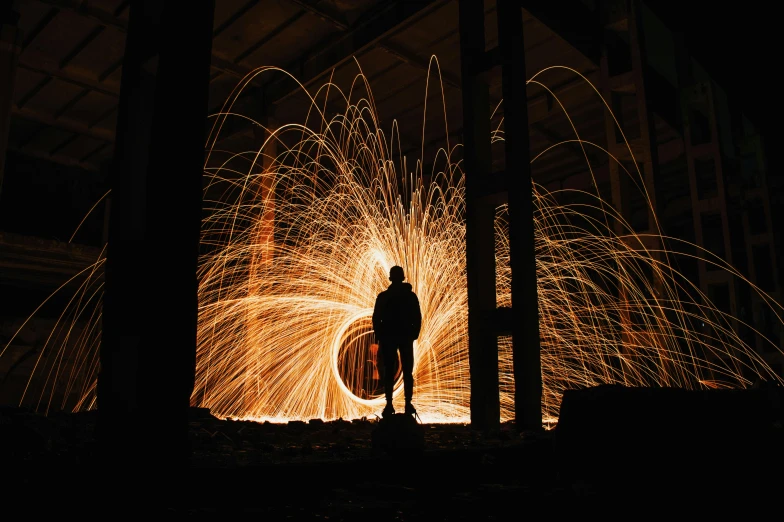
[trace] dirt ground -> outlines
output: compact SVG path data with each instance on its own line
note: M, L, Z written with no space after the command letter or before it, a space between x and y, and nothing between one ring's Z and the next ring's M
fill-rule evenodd
M277 424L215 419L202 410L194 410L190 424L192 459L187 472L167 475L153 468L129 475L98 473L95 467L95 413L61 414L45 417L13 408L0 409L0 431L5 512L27 516L72 514L87 518L116 518L121 514L191 516L263 515L272 520L354 520L361 521L504 520L535 516L596 515L609 519L633 509L646 514L694 511L701 514L740 505L761 513L779 497L781 482L762 480L766 466L749 466L749 475L711 480L698 470L671 466L665 476L649 476L634 466L634 454L607 470L568 470L559 459L557 430L521 434L504 424L499 432L487 436L466 425L424 424L424 450L394 454L373 447L373 432L379 428L378 419L296 422ZM784 469L768 469L774 477Z

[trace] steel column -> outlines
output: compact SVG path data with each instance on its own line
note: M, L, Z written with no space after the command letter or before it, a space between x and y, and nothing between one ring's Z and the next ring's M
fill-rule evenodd
M538 430L542 428L542 382L540 352L539 307L536 270L533 189L530 165L530 148L528 126L528 110L526 94L525 59L522 12L519 2L511 0L497 0L499 45L501 60L505 141L504 146L506 171L509 182L508 200L512 306L516 319L512 324L513 358L515 389L515 416L517 428L521 430Z
M7 6L0 9L0 136L0 194L2 194L2 188L11 117L13 108L13 96L16 71L20 49L19 36L17 26L18 15L12 8L13 2L9 2Z
M460 0L459 5L464 141L464 165L466 180L466 260L468 303L468 340L470 375L470 409L472 427L485 430L499 429L500 423L500 403L498 377L498 346L493 321L496 303L495 243L494 238L495 207L481 198L481 187L491 174L490 110L489 89L481 67L485 51L484 2L475 0Z
M204 148L214 4L211 0L189 3L184 12L182 2L151 0L132 1L123 67L114 158L111 172L112 210L110 217L103 318L103 335L100 355L101 367L98 384L99 438L105 461L117 471L140 466L180 468L187 464L189 453L187 434L189 403L194 384L198 306L196 273L200 234Z

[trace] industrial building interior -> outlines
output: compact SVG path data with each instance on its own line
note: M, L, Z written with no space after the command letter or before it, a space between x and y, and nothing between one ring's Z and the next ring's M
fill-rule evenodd
M145 40L143 27L162 28L173 2L117 0L16 0L1 8L0 149L0 405L17 407L58 316L69 303L70 293L52 293L105 255L104 247L111 237L126 237L117 252L130 252L134 244L126 224L109 224L113 210L127 217L134 200L126 199L124 210L107 194L119 172L134 172L132 165L120 170L117 162L134 154L134 127L146 125L153 140L170 135L172 146L162 170L177 165L199 141L202 149L215 118L240 83L259 67L272 66L288 72L313 94L327 80L347 90L361 70L369 82L381 129L399 128L400 150L410 166L420 160L424 171L438 162L438 151L448 143L470 143L478 131L464 126L468 93L460 13L466 3L484 10L483 45L469 89L482 106L472 118L490 115L489 128L501 128L505 115L503 66L509 59L499 48L499 8L495 0L215 0L214 9L181 5L182 20ZM525 78L536 77L553 92L532 81L524 90L528 124L523 138L529 142L532 182L549 190L580 189L601 193L641 235L657 228L644 200L619 181L619 167L638 168L651 195L662 235L693 243L727 262L778 303L782 303L781 188L768 172L765 145L741 100L732 99L698 58L689 54L683 35L670 30L656 13L656 2L574 0L559 2L502 2L522 11ZM163 231L145 237L144 249L162 249L164 261L156 276L143 251L116 263L115 289L110 331L117 343L131 320L147 321L146 314L117 319L144 299L127 293L138 280L128 275L135 270L152 280L142 288L152 300L150 316L178 306L192 307L196 294L171 297L192 287L186 277L177 279L179 262L185 260L185 272L197 262L187 234L170 248ZM784 333L762 299L742 289L735 278L695 259L677 266L719 309L754 326L738 332L780 378L784 376ZM304 121L311 106L303 89L282 72L272 70L251 78L232 109L271 128ZM122 96L146 87L124 85L127 60L170 83L160 89L172 107L150 109L152 120L134 119L133 103ZM226 122L204 171L223 165L234 151L258 150L266 135L245 119ZM211 38L194 45L194 54L164 74L165 52L189 46L172 42L180 35L196 35L206 19L211 23ZM175 214L187 216L165 228L187 227L193 203L176 201L162 211L156 199L141 219L160 222ZM503 176L475 189L505 202L517 183ZM208 91L195 84L207 74L179 74L199 62L198 49L210 47ZM509 152L495 143L490 150L488 176L508 169ZM498 428L497 411L490 405L472 409L472 423ZM161 382L180 362L172 356L157 369L131 378ZM174 90L208 101L205 106L176 107ZM483 406L499 385L487 382L471 398ZM182 415L157 414L174 433ZM508 494L544 499L549 493L517 489ZM116 444L131 444L140 432L130 429ZM157 357L137 347L140 367ZM138 51L129 52L125 41L136 29ZM166 199L181 193L165 182L160 189ZM133 22L134 7L152 14L142 22ZM195 322L195 311L175 320L183 327ZM605 148L583 147L572 140L577 129L580 139ZM497 498L484 490L472 493L480 501ZM178 383L155 389L175 396ZM166 154L150 145L150 162ZM573 489L546 497L573 499ZM175 397L160 403L176 409L182 401ZM481 285L482 268L467 277ZM138 405L154 402L140 390ZM205 156L191 155L191 164L204 163ZM162 325L150 320L148 336ZM341 110L333 99L326 112ZM161 333L163 344L177 337ZM202 190L191 187L181 199ZM432 511L419 507L423 519Z

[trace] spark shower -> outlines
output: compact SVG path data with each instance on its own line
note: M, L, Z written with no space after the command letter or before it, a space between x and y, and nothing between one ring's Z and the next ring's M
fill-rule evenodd
M233 108L253 76L288 74L271 66L258 69L239 84L220 113L212 116L214 125L207 144L205 207L199 275L199 315L196 383L191 402L220 416L269 420L358 418L377 414L385 402L378 388L370 317L375 297L388 283L388 268L399 263L419 296L424 317L422 333L415 346L415 404L424 422L466 422L470 419L464 212L465 192L459 145L445 137L432 171L423 172L422 161L402 157L395 123L387 135L378 119L369 82L359 71L350 87L327 82L315 93L309 93L310 107L305 121L265 129L267 142L251 151L219 151L215 144L234 119L250 119ZM540 320L544 420L556 422L563 390L614 382L628 386L670 386L688 388L747 388L755 379L783 381L737 333L741 320L719 309L669 261L680 255L695 256L729 272L760 297L781 324L783 307L716 256L675 238L639 234L595 191L548 191L534 180L535 228ZM103 257L75 278L79 289L40 354L20 403L44 410L95 408ZM505 207L500 206L496 221L497 304L511 305ZM501 420L513 418L511 339L499 338ZM583 141L574 125L574 137L539 154L559 154L566 142L605 151L601 146ZM590 83L576 71L558 66L542 70L528 81L547 91L547 71L566 70ZM648 202L640 172L625 172ZM436 59L427 88L439 88ZM503 140L502 122L492 134L494 144ZM398 382L396 401L401 400L402 383Z

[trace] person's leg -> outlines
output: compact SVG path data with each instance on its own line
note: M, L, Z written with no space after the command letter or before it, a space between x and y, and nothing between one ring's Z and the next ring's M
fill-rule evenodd
M381 364L381 374L385 395L388 409L392 407L394 384L394 378L397 368L397 351L395 343L391 340L383 340L379 342L379 353Z
M415 413L411 403L413 396L413 388L414 384L413 373L413 366L414 362L413 351L413 341L404 341L399 344L404 384L404 389L406 405L406 411L409 413Z

